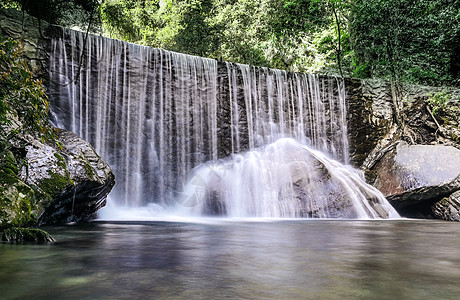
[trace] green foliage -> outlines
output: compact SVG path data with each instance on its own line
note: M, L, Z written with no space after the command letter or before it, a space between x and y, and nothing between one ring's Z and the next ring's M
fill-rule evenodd
M3 0L0 4L0 8L14 8L22 10L31 15L52 24L56 24L69 27L87 25L91 16L92 12L95 11L99 4L99 0Z
M369 74L370 74L369 67L367 64L360 65L354 64L353 73L353 77L358 78L362 78L362 79L370 77Z
M159 47L184 53L199 55L204 56L209 56L216 51L216 42L219 38L219 35L215 28L208 20L208 14L213 8L211 0L203 1L196 0L192 1L164 0L166 1L150 0L140 1L110 0L101 4L100 9L101 18L104 30L112 37L130 41L151 46Z
M350 32L352 39L352 46L355 52L357 66L367 66L370 77L382 77L411 83L437 85L458 83L458 75L460 75L460 59L458 55L460 36L460 1L438 0L403 1L395 0L357 0L351 8L350 23Z
M12 226L25 227L34 225L36 221L36 216L33 211L36 207L35 191L21 181L18 174L19 171L17 162L11 151L3 150L0 154L0 229Z
M22 132L22 136L27 135L32 135L46 142L55 143L55 130L48 124L48 102L41 81L34 79L26 63L22 58L17 42L0 36L0 228L15 227L26 227L35 225L39 211L39 201L49 201L50 196L34 189L21 180L19 176L19 171L24 165L25 149L17 143L13 147L10 142L12 138Z
M237 62L296 71L330 73L362 78L379 77L410 83L437 85L460 85L460 1L442 0L403 1L397 0L183 0L49 0L39 1L5 0L1 6L16 6L51 22L69 26L77 20L88 23L93 11L97 11L102 24L104 33L111 37L179 52ZM0 112L5 111L5 107L0 107Z
M11 124L11 117L17 117L19 121L23 124L22 130L48 141L53 140L55 136L54 131L49 125L48 121L49 107L47 98L41 80L34 79L24 59L21 58L21 54L16 41L0 36L0 125ZM3 138L8 139L7 134L1 126L0 131Z
M65 159L57 152L55 152L54 155L58 160L57 165L64 169L66 169L67 168Z
M18 175L18 168L16 160L14 156L11 151L7 150L4 150L0 155L0 182L11 185L17 182L18 178L17 173Z
M333 67L338 56L344 56L341 52L350 53L347 30L343 30L339 37L338 28L347 28L345 2L337 0L320 1L316 0L201 0L185 1L181 0L147 1L107 0L100 5L101 18L105 32L114 38L118 38L142 44L190 54L222 59L241 63L300 71L313 71ZM333 17L333 10L338 18Z
M432 108L432 112L435 116L448 110L448 105L451 98L451 94L446 91L441 91L443 92L439 92L432 94L430 94L429 97L426 102Z

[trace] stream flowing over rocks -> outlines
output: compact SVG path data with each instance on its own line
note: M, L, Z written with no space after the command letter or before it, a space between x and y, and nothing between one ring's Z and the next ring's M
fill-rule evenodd
M263 147L214 162L209 162L199 166L194 171L192 177L186 186L180 202L182 206L191 207L194 212L205 215L239 217L246 216L269 217L338 218L350 219L361 218L395 218L400 217L379 191L364 182L361 172L330 158L322 152L315 150L292 139L285 138Z

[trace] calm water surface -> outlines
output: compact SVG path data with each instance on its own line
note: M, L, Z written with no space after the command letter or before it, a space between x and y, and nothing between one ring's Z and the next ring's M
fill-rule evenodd
M0 299L460 299L460 223L404 220L383 221L305 220L264 222L208 220L202 222L180 223L170 222L92 223L84 225L46 228L57 239L55 243L44 245L0 243Z

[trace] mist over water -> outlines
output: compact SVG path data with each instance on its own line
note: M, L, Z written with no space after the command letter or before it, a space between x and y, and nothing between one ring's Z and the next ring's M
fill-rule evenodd
M197 167L179 199L182 206L189 207L193 215L207 215L237 217L283 217L292 218L296 217L335 218L380 218L399 217L396 212L379 191L365 183L362 174L350 167L329 158L321 152L310 148L292 139L285 138L263 147L244 153L235 155L231 158L205 164Z

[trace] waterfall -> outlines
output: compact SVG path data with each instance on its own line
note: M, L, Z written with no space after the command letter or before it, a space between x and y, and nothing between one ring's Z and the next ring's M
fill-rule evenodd
M151 202L166 203L172 199L175 193L193 167L208 160L217 159L217 61L180 54L91 35L86 42L84 33L65 29L61 38L52 39L50 57L50 87L51 109L55 126L73 131L89 141L114 170L117 182L111 196L119 204L135 206Z
M362 174L351 168L291 138L282 138L269 145L214 162L209 162L196 168L179 201L182 207L187 207L197 215L221 215L237 217L305 217L328 218L381 218L398 217L397 213L385 199L379 191L364 182Z
M196 171L197 166L217 162L226 157L260 148L273 143L282 138L291 138L344 163L348 162L348 148L344 81L339 78L297 73L219 61L147 47L62 28L60 34L52 39L50 47L50 70L49 90L53 125L73 131L92 144L96 150L111 166L117 181L110 199L121 206L141 206L152 202L165 206L176 203L177 199L183 197L190 175Z

